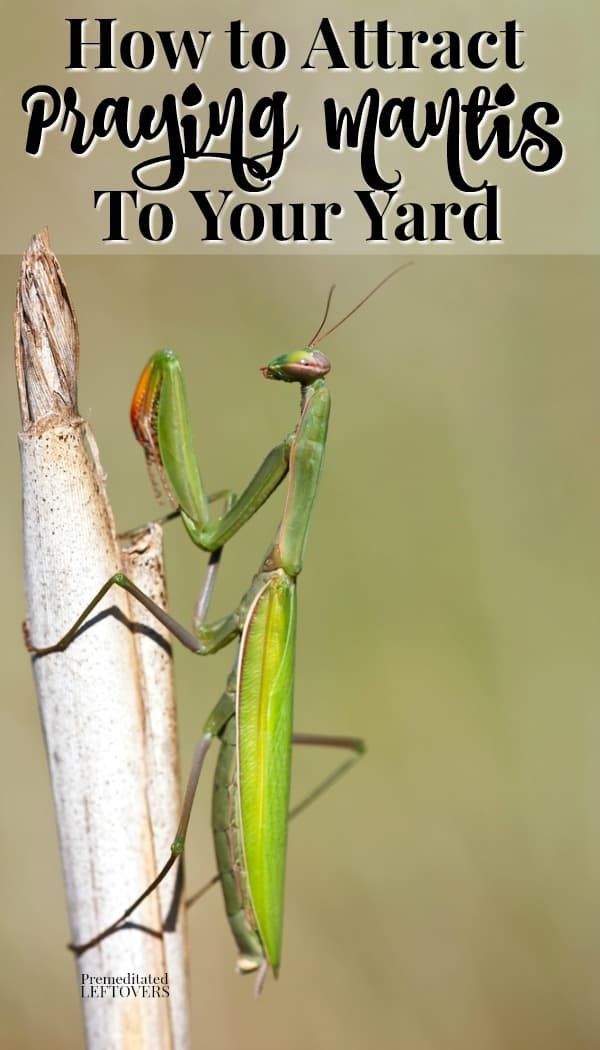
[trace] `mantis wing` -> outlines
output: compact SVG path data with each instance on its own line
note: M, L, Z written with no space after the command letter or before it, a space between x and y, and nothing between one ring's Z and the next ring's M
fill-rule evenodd
M296 614L295 584L283 571L271 574L252 603L242 635L237 699L238 777L243 844L254 917L269 963L276 977L280 963L281 939L290 780Z

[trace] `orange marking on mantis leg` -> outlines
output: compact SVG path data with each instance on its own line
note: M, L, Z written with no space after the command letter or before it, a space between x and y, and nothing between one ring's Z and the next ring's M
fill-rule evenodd
M163 490L174 507L178 502L174 499L163 469L158 441L157 423L158 417L158 405L163 378L161 373L155 366L153 357L142 371L134 392L130 409L130 421L136 438L144 450L149 477L155 494L159 500Z
M145 449L152 442L152 436L155 431L154 425L156 413L155 408L160 390L160 384L153 375L154 370L152 360L145 367L140 376L133 395L130 411L130 420L136 438Z

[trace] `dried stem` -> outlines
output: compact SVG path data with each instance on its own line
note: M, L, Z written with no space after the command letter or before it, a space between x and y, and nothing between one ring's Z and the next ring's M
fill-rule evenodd
M127 626L141 622L141 610L116 589L110 592L92 621L64 652L32 659L52 783L73 943L83 942L108 923L147 885L165 858L178 815L177 756L169 652L154 624L152 638ZM140 538L126 556L120 551L93 435L77 409L78 328L65 283L45 232L34 237L24 256L18 286L15 325L16 366L23 430L19 437L23 477L25 578L30 636L35 645L51 644L68 629L96 591L116 570L133 573L142 587L164 596L159 534L154 529ZM136 928L125 928L78 958L88 1050L117 1050L136 1046L148 1050L184 1050L188 1046L187 985L183 923L177 921L175 932L164 935L161 928L172 906L173 886L145 901L135 921L159 935ZM93 978L161 977L168 973L170 996L156 996L151 987L94 985Z

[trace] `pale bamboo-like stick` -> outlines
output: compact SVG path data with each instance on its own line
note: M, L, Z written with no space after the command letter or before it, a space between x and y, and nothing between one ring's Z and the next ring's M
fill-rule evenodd
M177 825L177 750L171 721L167 733L146 726L142 695L154 688L152 670L141 671L134 635L123 621L138 622L141 610L115 587L66 651L33 659L33 664L52 783L73 943L84 942L115 919L152 879L165 855L164 832L156 849L151 823ZM78 334L76 320L58 262L50 251L46 233L34 237L24 256L18 287L15 328L16 362L23 431L19 438L23 477L24 549L29 630L33 644L50 645L67 630L106 579L124 567L92 435L77 411ZM127 927L77 958L88 1050L184 1050L188 1047L186 970L181 949L170 946L184 933L170 934L168 950L162 936ZM163 977L172 964L178 968L168 978L177 981L175 1016L160 984L96 984L89 978ZM173 814L151 817L149 780L159 766L170 787L165 792ZM154 893L131 918L154 931L161 931L158 897ZM144 754L147 741L159 738L160 759ZM164 648L154 645L160 665L165 659ZM155 577L154 588L160 591L165 582ZM119 615L96 615L115 608ZM165 702L157 693L151 704Z
M168 860L181 806L174 680L169 633L146 608L136 603L136 621L135 642L138 659L138 671L144 714L147 791L152 837L155 849L155 872ZM182 885L183 867L176 864L157 889L160 911L163 921L163 948L170 989L169 1007L176 1050L189 1046L189 1010L187 916ZM138 534L122 552L123 570L146 594L165 609L167 605L162 546L162 528L155 522Z

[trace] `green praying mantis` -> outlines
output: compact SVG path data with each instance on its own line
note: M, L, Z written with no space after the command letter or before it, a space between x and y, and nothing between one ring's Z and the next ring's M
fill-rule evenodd
M194 544L210 554L207 575L196 606L192 632L181 625L121 573L112 576L89 603L72 627L53 645L38 648L27 639L28 650L40 657L66 648L102 598L114 585L125 589L155 616L183 645L200 655L212 654L236 639L239 647L223 693L206 720L194 754L178 826L169 857L155 879L115 921L84 943L70 946L79 955L116 931L161 881L183 853L192 806L204 759L213 740L221 741L213 788L212 822L218 873L212 881L221 883L227 916L238 950L238 972L256 974L256 994L260 991L269 968L276 978L280 967L288 821L322 792L364 752L364 741L353 737L294 734L292 724L296 620L296 581L303 565L305 547L323 464L330 409L330 395L325 380L331 362L317 347L403 267L398 267L378 284L339 321L323 333L334 288L330 289L323 321L306 348L274 358L261 372L266 378L300 385L300 418L294 430L268 454L240 497L228 490L209 496L204 488L194 450L184 378L178 358L168 349L153 354L138 382L130 409L134 434L142 446L151 472L159 481ZM268 552L235 611L211 623L206 619L223 548L287 477L284 514ZM345 748L353 755L290 813L291 744ZM224 501L224 512L214 520L210 519L209 504L218 498Z

